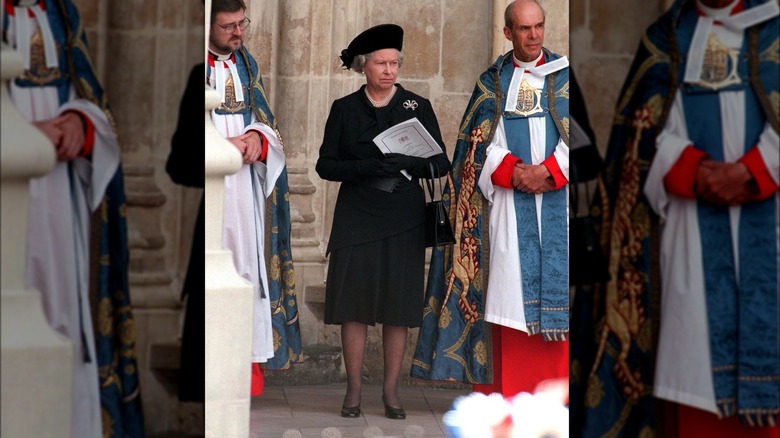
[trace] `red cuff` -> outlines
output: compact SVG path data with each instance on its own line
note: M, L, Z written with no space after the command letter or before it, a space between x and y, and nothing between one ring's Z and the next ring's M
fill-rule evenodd
M513 189L511 181L516 163L523 161L521 159L510 154L507 154L499 165L491 175L491 180L494 185L505 188Z
M664 184L665 188L668 192L680 197L691 199L695 199L696 195L694 189L699 164L703 158L708 156L705 152L690 145L685 148L680 156L664 177Z
M547 168L551 175L554 181L554 185L553 190L559 189L563 187L568 183L568 179L564 176L556 159L554 155L550 155L549 157L544 160L541 164Z
M744 163L753 178L754 187L757 189L756 197L761 200L768 198L778 191L778 186L771 176L758 147L754 147L737 161Z
M84 145L78 156L81 157L90 157L92 153L94 148L95 136L95 130L94 125L86 114L80 111L74 110L69 110L62 114L64 114L68 112L72 112L78 115L82 122L84 130L85 138Z
M257 161L260 162L265 162L266 158L267 158L268 148L268 142L266 138L262 132L258 130L254 129L250 130L258 133L261 143L261 148L262 148L260 156Z

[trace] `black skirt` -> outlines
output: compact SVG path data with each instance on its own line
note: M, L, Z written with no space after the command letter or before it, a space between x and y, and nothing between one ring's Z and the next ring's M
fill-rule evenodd
M362 244L340 248L331 252L326 285L325 324L339 324L345 322L358 322L374 326L377 323L396 326L419 327L422 322L422 316L424 296L424 264L425 260L424 227L421 225L406 232L383 239Z

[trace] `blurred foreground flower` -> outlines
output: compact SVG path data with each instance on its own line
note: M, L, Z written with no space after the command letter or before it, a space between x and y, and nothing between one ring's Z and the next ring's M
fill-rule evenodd
M507 399L497 393L489 395L474 393L457 398L453 404L453 408L444 415L443 420L449 438L567 438L569 422L568 410L564 403L568 395L559 390L564 382L553 382L543 385L539 385L537 394L521 393Z

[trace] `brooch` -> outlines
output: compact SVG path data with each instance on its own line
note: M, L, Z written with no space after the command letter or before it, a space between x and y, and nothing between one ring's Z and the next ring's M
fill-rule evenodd
M418 103L414 100L408 100L404 102L403 105L405 109L409 109L416 110L418 106Z

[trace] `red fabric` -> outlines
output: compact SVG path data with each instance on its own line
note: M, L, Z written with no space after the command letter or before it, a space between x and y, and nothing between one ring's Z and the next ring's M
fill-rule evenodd
M502 162L491 175L491 180L494 185L505 188L512 189L514 188L511 181L516 163L523 161L521 159L510 154L507 154L504 158Z
M733 15L740 12L744 10L744 0L740 0L732 9L729 15ZM699 16L704 16L705 14L703 10L700 7L698 3L695 3L696 9ZM713 23L719 25L723 24L721 22L717 20Z
M13 3L13 0L4 0L4 8L8 16L13 16L15 15ZM45 1L41 0L38 3L42 11L46 12ZM35 16L32 10L28 10L28 16L32 18Z
M260 367L258 363L252 363L252 368L251 391L251 396L258 396L263 394L265 385L264 375L264 371Z
M254 132L258 133L261 143L261 148L262 148L260 156L257 161L260 162L265 162L266 158L267 158L268 148L268 141L264 135L263 133L258 130L251 130Z
M560 189L568 183L568 179L564 176L556 159L554 155L549 155L541 164L547 168L551 175L553 179L555 184L553 188L555 190Z
M493 349L493 384L479 385L473 385L473 391L488 394L497 392L503 394L506 399L522 392L533 393L537 385L541 382L548 379L569 378L569 342L546 342L541 335L529 336L524 332L503 326L492 325Z
M678 438L685 438L780 438L780 429L778 426L772 427L749 427L743 426L739 418L736 416L720 419L714 414L684 405L678 405Z
M210 51L208 53L208 59L209 65L213 67L217 58L215 54ZM235 51L234 53L233 51L228 59L233 61L234 64L235 62Z
M543 65L545 62L544 56L541 56L540 60L538 61L536 65L537 67ZM519 65L516 61L514 57L513 58L513 65L515 68L519 67Z
M86 114L80 111L74 110L70 110L62 114L73 112L79 115L84 124L85 134L85 140L84 145L79 155L81 157L90 157L94 148L95 136L95 132L94 125Z
M670 169L664 177L664 186L668 192L680 197L691 199L695 199L694 187L700 161L708 155L706 153L689 145L684 150L680 157Z
M748 169L755 181L758 189L757 197L762 200L771 196L778 191L778 186L775 182L770 174L765 162L758 147L754 147L747 153L743 157L739 159Z

